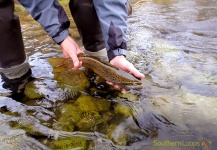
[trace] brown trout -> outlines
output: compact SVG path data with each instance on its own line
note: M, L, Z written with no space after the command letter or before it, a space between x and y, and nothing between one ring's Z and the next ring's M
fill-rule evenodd
M109 81L116 84L125 86L126 85L132 85L134 86L143 84L141 82L141 81L129 73L117 68L114 66L108 63L100 61L99 59L91 56L81 56L79 57L78 57L81 62L82 60L82 66L83 66L91 70L98 75L107 81ZM54 69L53 71L55 72L59 72L73 68L73 61L69 58L48 58L48 62L51 64Z

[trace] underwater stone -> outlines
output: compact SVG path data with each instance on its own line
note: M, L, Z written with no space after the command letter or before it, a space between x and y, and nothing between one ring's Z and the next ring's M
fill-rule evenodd
M35 84L36 83L34 82L38 80L33 80L33 81L27 83L25 87L24 94L28 97L26 98L33 99L39 99L44 97L44 95L40 93L39 93L38 89Z
M81 70L74 70L76 71L71 70L67 70L67 71L58 72L54 73L54 79L58 81L63 84L70 85L72 91L77 92L82 91L89 87L90 85L90 84L87 78ZM62 88L64 88L63 86Z
M132 110L126 106L119 103L115 106L115 110L116 112L125 116L133 116Z
M109 121L115 116L115 112L113 111L105 111L107 112L103 112L102 117L102 119L105 121L103 122L108 122Z
M76 125L81 131L91 131L91 127L92 129L94 127L96 123L96 118L95 120L94 115L90 114L87 114L83 117L82 118Z
M104 121L101 116L98 112L84 112L82 115L82 119L75 125L82 131L94 131L95 127L99 124L104 123Z
M58 112L60 115L60 117L59 117L57 122L54 125L54 127L56 130L59 129L66 131L70 131L69 132L74 130L74 128L75 124L79 122L81 119L82 113L81 109L78 108L78 107L71 103L67 103L63 104L59 109Z
M113 141L115 144L119 145L123 145L123 146L127 144L127 135L125 131L125 129L121 128L120 127L120 126L113 124L111 124L107 129L107 134L109 139Z
M119 93L118 95L119 97L127 99L129 101L138 101L138 96L134 94L127 93L123 94L125 93Z
M66 120L66 118L64 117L60 117L57 122L53 124L53 129L56 130L60 130L70 132L74 131L74 126L75 128L74 123L73 121L69 119L70 120Z
M108 111L110 107L111 103L104 99L95 98L87 95L81 95L76 101L76 103L82 111L95 111L97 112Z
M73 149L86 150L87 148L87 141L85 139L76 137L69 137L67 138L59 139L52 142L51 145L52 143L52 148L55 149L65 149L63 150L69 149Z

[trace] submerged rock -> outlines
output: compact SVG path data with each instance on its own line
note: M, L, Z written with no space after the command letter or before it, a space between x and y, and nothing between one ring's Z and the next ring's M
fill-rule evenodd
M69 71L65 71L54 73L54 80L52 79L36 79L30 82L26 85L24 93L28 99L39 99L44 98L48 99L52 101L57 100L61 100L73 98L78 96L80 92L85 90L86 89L90 86L90 84L88 80L82 71L78 70L77 71L67 70Z
M119 114L121 114L125 116L133 116L133 114L132 109L131 109L128 107L119 103L115 106L115 111Z
M44 97L45 96L41 93L39 93L39 89L36 85L37 80L34 80L26 84L24 92L27 97L27 98L32 99L39 99Z
M131 102L135 101L138 101L138 96L134 94L127 93L123 94L124 93L119 93L118 95L119 97L127 99L129 101L133 101Z
M146 139L146 134L140 130L140 129L137 125L132 117L124 117L116 116L115 119L111 125L107 128L106 129L107 134L108 138L109 139L113 141L116 145L126 146L127 145L131 145L131 143L135 143L135 141L139 141L143 139Z
M58 72L54 73L54 79L58 81L58 86L63 89L67 88L71 90L72 92L76 93L84 90L90 86L90 83L87 78L81 70L77 70L75 71L71 70L67 70L67 71Z
M90 111L88 112L94 111L98 112L107 111L109 110L111 103L104 99L95 98L87 95L81 95L76 101L76 103L82 111L88 111L86 112Z
M70 103L66 103L64 104L59 108L58 113L60 113L60 116L57 121L53 126L55 128L53 129L66 131L70 132L74 131L75 124L76 124L80 121L82 116L82 112L81 109L74 105L75 104Z
M102 116L100 115L104 112L105 112L109 111L111 103L104 99L95 98L88 95L82 95L76 100L75 104L79 107L78 108L82 110L83 114L82 115L82 119L75 125L80 129L78 130L85 131L93 131L94 128L98 125L106 122Z
M101 115L98 114L100 113L94 112L90 113L89 111L89 113L85 113L82 115L82 119L75 125L82 131L93 131L93 128L98 124L102 122L103 122Z
M59 139L52 142L50 147L53 149L65 149L63 150L70 149L76 149L83 150L87 149L87 141L85 139L76 137L69 137L67 138Z
M127 143L127 135L124 128L121 127L117 125L113 124L111 124L107 129L107 134L109 139L113 141L115 144L120 145L126 145Z

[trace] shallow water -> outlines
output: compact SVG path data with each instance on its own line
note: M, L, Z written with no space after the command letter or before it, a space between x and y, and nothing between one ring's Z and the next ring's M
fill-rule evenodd
M103 133L98 130L94 132L85 132L77 131L71 132L57 131L52 129L52 121L57 115L54 110L64 103L66 96L64 92L54 87L56 82L53 78L52 69L46 59L50 57L61 56L60 49L52 40L30 16L25 12L18 12L21 19L24 42L34 77L39 79L38 85L41 93L46 93L46 98L35 100L29 100L25 98L20 102L4 96L0 96L0 105L1 109L0 118L1 149L6 148L14 149L16 146L11 143L19 143L20 149L29 149L48 149L50 141L59 137L82 137L90 141L94 141L95 145L88 149L182 149L187 148L192 149L192 143L197 144L195 148L200 149L204 148L213 149L217 146L217 44L217 1L213 0L195 0L189 1L173 0L153 0L139 1L133 0L133 14L129 17L128 44L129 49L127 58L147 77L143 80L143 88L138 91L130 91L140 96L134 100L112 96L107 100L117 103L123 104L132 109L134 118L119 118L118 122L115 118L113 123L118 124L119 129L114 131L118 135L126 131L128 137L128 141L125 145L115 144ZM13 128L12 122L17 122L22 125L33 125L32 134L26 134L24 127ZM81 42L77 32L71 32L72 35L82 47ZM1 95L5 95L8 91L0 87ZM70 31L77 30L72 22ZM183 142L179 146L176 142ZM108 97L109 93L106 94L104 98ZM39 137L36 132L41 134Z

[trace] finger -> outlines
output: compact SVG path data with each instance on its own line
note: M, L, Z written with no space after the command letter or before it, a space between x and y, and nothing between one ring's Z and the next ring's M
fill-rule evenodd
M82 61L77 61L77 62L75 62L75 63L78 63L78 64L74 64L74 67L72 68L72 70L76 70L79 69L82 66ZM75 66L76 65L76 67ZM73 62L74 63L74 62Z
M77 55L72 55L71 57L74 65L73 69L75 69L75 70L79 68L79 61L77 57Z
M72 59L74 67L73 66L73 70L76 70L81 67L82 63L81 60L80 62L77 55L80 53L84 53L78 48L76 48L76 43L74 46L74 49L71 49L70 52L68 52L69 57Z
M120 86L109 81L106 81L106 83L112 86L117 90L120 90Z
M128 67L126 69L127 72L129 72L135 76L135 77L140 78L141 78L141 79L145 77L144 74L140 73L139 70L137 70L130 62L130 66L129 64Z
M121 93L126 94L127 93L126 89L122 89L121 92Z
M119 86L115 84L114 87L116 90L120 90L120 86Z
M107 84L112 85L113 85L113 83L109 81L106 81Z

